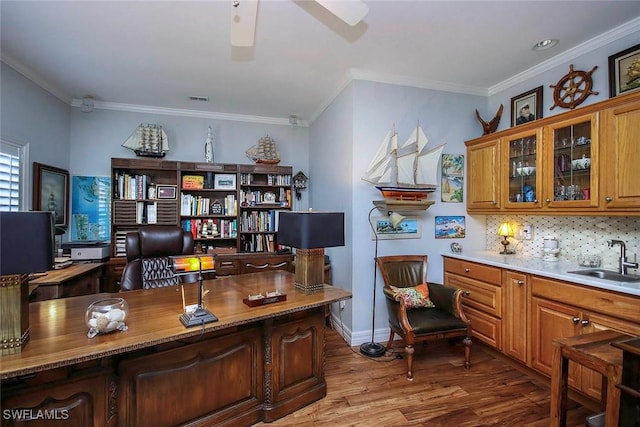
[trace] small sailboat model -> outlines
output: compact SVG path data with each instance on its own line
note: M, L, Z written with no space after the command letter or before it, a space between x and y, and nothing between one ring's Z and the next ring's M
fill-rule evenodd
M166 152L169 151L168 138L161 126L153 124L140 124L136 129L122 145L124 147L134 151L137 156L146 157L156 157L160 158L165 156Z
M382 142L362 179L375 185L386 199L409 200L419 200L426 199L429 193L433 192L437 187L437 166L444 147L444 143L428 151L427 146L428 140L419 124L402 146L398 146L398 137L395 129L389 132Z
M268 135L260 139L257 144L249 148L246 152L247 156L252 160L257 163L276 164L280 162L279 155L277 151L275 141Z

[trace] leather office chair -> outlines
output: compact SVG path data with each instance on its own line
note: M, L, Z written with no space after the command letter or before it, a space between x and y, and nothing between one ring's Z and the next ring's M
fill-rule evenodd
M419 342L462 337L464 346L465 359L464 364L466 369L470 368L471 326L462 309L461 301L464 291L437 284L427 283L427 255L398 255L377 257L376 262L381 272L385 285L383 290L387 306L391 332L386 348L391 349L395 334L401 335L405 343L405 354L407 359L408 369L407 376L409 380L413 379L413 363L414 345ZM404 299L397 300L398 294L403 292L394 288L412 288L421 284L427 284L428 292L428 299L436 306L432 308L407 308L407 304Z
M127 233L125 243L127 262L123 271L121 283L121 291L153 288L177 285L181 283L197 282L197 274L193 274L175 277L170 268L168 257L176 255L189 255L194 253L194 242L192 234L178 226L149 225L141 228L136 232Z

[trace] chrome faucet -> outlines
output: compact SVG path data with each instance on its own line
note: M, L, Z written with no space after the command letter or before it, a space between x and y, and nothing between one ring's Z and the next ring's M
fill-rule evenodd
M619 262L618 273L625 275L628 273L627 270L629 268L633 268L637 269L640 265L636 262L628 262L626 255L626 246L624 242L620 240L611 240L607 242L610 248L616 245L620 245L620 253Z

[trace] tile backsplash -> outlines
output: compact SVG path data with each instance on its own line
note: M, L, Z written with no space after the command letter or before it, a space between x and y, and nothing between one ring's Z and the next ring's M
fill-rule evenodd
M503 239L496 234L500 223L507 222L513 224L517 229L521 229L524 224L531 224L533 228L533 240L520 240L516 238L510 238L509 249L515 249L517 255L523 255L542 258L543 239L547 236L553 236L558 239L561 251L559 257L565 261L574 261L578 267L577 256L582 255L599 255L602 260L602 267L610 269L617 269L620 250L619 245L609 249L607 240L615 239L624 241L627 249L627 257L629 261L640 262L640 217L559 216L490 215L486 216L486 250L502 251L502 246L499 242Z

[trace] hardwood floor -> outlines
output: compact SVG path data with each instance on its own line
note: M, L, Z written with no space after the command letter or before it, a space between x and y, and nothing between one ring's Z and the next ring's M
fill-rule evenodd
M549 427L550 395L549 382L531 377L496 356L474 340L470 371L463 368L463 349L459 345L440 342L417 347L414 358L414 382L406 380L406 360L396 359L403 353L403 344L396 340L394 352L378 359L370 359L360 355L358 347L350 348L338 333L331 329L327 329L326 355L326 378L329 392L325 398L270 424L263 423L255 424L261 426L381 426L458 426L463 427L480 426ZM585 418L594 412L570 400L567 426L585 426Z

